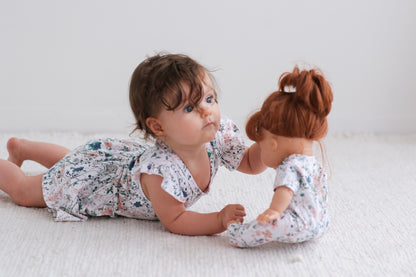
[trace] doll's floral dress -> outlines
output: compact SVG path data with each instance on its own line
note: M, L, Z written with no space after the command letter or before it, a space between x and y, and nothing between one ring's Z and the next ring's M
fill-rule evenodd
M286 210L282 213L278 219L267 223L260 223L255 220L246 224L234 223L229 226L227 231L229 239L231 245L238 247L251 247L260 245L268 242L275 241L291 243L301 242L318 238L325 234L329 225L329 220L327 208L328 195L327 184L327 177L325 171L319 162L312 156L308 156L295 154L286 158L276 170L276 175L274 185L274 190L280 186L286 186L294 192L291 202Z
M85 221L90 216L122 216L141 219L158 220L150 202L143 193L140 183L140 173L161 175L163 179L161 186L164 190L177 200L183 203L185 207L189 207L208 191L203 192L197 185L185 164L166 144L158 139L154 145L150 145L130 139L112 139L108 138L91 141L69 153L44 174L42 186L44 200L56 221ZM211 176L210 185L220 165L230 170L237 169L243 157L245 149L243 137L235 124L229 118L221 118L220 126L213 141L207 143L206 147L210 162Z

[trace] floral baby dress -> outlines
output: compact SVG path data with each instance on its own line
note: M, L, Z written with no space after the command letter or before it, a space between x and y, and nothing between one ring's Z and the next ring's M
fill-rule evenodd
M88 142L68 154L45 173L43 177L42 189L45 202L52 213L56 221L85 221L90 216L122 216L141 219L158 220L150 201L145 197L140 184L140 173L161 175L163 179L161 186L164 190L177 200L183 203L185 207L189 207L205 194L197 185L185 164L168 146L158 139L153 146L129 139L112 139L108 138ZM236 170L243 158L245 150L244 140L238 128L230 119L222 117L219 128L214 139L206 144L207 152L210 160L211 184L219 166L224 166L230 170Z

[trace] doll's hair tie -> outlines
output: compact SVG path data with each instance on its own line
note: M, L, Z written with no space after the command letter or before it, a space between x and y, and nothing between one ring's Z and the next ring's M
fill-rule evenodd
M283 90L284 93L296 93L296 87L292 86L285 86Z

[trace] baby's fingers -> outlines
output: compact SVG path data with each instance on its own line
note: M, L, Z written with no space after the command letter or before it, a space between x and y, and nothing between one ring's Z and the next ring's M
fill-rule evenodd
M241 207L236 207L235 211L235 215L238 216L244 216L242 217L246 216L245 210L243 206L239 205Z
M231 204L233 205L228 205L230 209L231 213L230 215L233 216L240 217L244 217L246 215L245 210L243 206L239 204Z
M229 206L233 207L235 210L242 211L244 212L245 211L244 207L240 204L233 204Z
M246 214L243 206L239 204L230 204L232 205L227 205L219 214L222 219L222 222L223 226L227 228L229 225L235 222L243 222L243 218Z
M239 222L242 223L244 220L244 216L240 216L234 215L236 216L230 217L230 218L226 220L226 224L225 225L227 229L231 224Z
M231 220L227 222L227 228L232 224L238 222L243 222L239 220Z
M239 222L243 222L243 219L246 215L244 211L239 210L235 210L233 215L231 216L231 220L235 220Z

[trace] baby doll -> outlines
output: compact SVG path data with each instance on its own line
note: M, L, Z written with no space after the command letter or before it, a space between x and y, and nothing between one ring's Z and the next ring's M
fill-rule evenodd
M249 224L233 221L229 222L228 233L230 244L237 247L251 247L274 241L293 243L316 239L326 233L329 223L327 208L327 176L325 170L313 155L313 143L324 138L328 129L327 117L331 109L333 94L329 84L318 70L300 70L296 66L292 72L282 74L279 80L279 90L271 94L264 102L261 110L252 115L246 126L246 131L249 138L260 145L261 159L265 165L276 170L276 177L273 185L274 193L270 207Z

